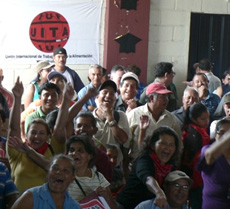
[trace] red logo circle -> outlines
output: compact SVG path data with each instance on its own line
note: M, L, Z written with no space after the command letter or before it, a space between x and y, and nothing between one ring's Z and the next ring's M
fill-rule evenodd
M29 32L30 38L34 46L39 50L43 52L53 52L55 48L60 47L64 47L68 40L69 39L70 31L69 25L66 19L60 14L56 12L52 11L46 11L37 15L33 20L30 26Z

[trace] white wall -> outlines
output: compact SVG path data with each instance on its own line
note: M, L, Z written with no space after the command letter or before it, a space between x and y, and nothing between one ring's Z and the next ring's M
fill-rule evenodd
M176 74L174 82L176 85L180 98L185 87L181 82L186 79L187 75L188 55L189 48L190 18L191 12L217 13L222 14L229 14L230 8L230 4L225 0L151 0L150 15L149 45L148 68L147 82L150 83L153 77L153 68L156 63L163 61L173 62ZM3 84L7 89L11 89L17 76L20 76L25 87L27 86L36 73L30 69L34 66L28 65L10 65L6 66L2 66L5 77ZM87 79L88 65L68 65L68 59L66 64L71 68L76 70L85 84L88 83ZM104 23L106 0L103 1L100 48L100 64L103 64Z
M153 75L153 68L156 63L163 61L171 62L174 64L174 68L176 75L174 79L174 83L176 84L178 93L181 98L185 85L181 83L187 78L188 55L189 49L190 27L190 16L191 12L209 13L228 14L230 13L230 5L227 0L151 0L150 24L149 39L148 73L148 83L152 81Z

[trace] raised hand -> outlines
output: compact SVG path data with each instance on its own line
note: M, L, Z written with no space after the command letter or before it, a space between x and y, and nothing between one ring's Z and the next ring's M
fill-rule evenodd
M67 83L64 88L63 93L64 97L68 99L68 100L72 100L72 99L74 95L74 90L71 84L69 83Z
M93 87L94 88L90 88L88 89L86 94L90 97L88 98L91 98L97 95L98 93L97 89Z
M150 117L149 119L148 115L142 115L140 118L140 128L141 130L145 130L149 127L150 121Z
M8 143L9 147L11 147L17 150L18 151L23 153L27 153L30 149L30 148L27 144L23 143L21 139L20 138L15 136L13 137L10 136L8 139Z
M13 94L15 98L18 98L22 96L24 90L22 82L20 81L20 77L17 77L17 79L13 88L12 89Z

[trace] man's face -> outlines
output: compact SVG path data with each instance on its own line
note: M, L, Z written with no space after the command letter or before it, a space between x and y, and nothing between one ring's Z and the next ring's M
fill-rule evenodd
M106 87L100 91L98 95L97 96L97 107L99 108L103 107L108 108L110 109L114 107L115 101L116 101L115 92L113 88L109 86Z
M96 127L93 127L92 123L92 119L89 117L78 117L76 121L75 128L75 135L77 135L86 134L89 138L93 139L92 138L95 133L96 135L97 129Z
M164 190L167 198L168 204L169 202L170 207L177 208L182 208L182 205L187 201L189 193L190 186L187 180L185 179L180 179L178 180L177 180L168 184L169 185L165 186L165 190ZM184 185L184 189L183 187Z
M43 111L51 111L55 109L58 101L58 92L57 94L56 89L50 89L46 90L44 89L41 93L40 100L41 98L42 107Z
M111 75L111 80L115 82L117 86L117 89L121 88L120 87L120 82L123 75L124 74L126 73L122 70L117 70L115 74Z
M137 84L136 80L132 79L131 79L127 78L129 79L124 80L123 84L120 88L121 95L123 100L128 100L132 99L136 96L137 92Z
M172 82L173 84L173 79L175 75L175 73L172 69L171 73L167 73L165 83L166 86L169 86Z
M206 78L204 76L200 75L195 75L193 79L193 87L197 89L201 86L203 85L204 86L207 88L208 88L208 82Z
M101 69L94 67L92 67L89 72L89 77L93 86L97 88L100 86L102 77Z
M228 131L230 130L230 124L226 123L227 124L224 124L220 126L218 132L217 130L215 138L218 142L224 134Z
M57 75L55 76L48 81L51 83L53 83L56 84L60 89L62 93L66 82L65 81L63 77L59 75Z
M166 108L169 100L168 99L168 94L159 94L158 93L157 98L153 98L151 101L150 106L152 103L153 109L154 109L160 112L163 112Z
M56 66L59 67L64 67L66 63L67 56L64 54L58 54L54 56L53 55L53 59L55 63L55 68Z
M194 103L197 103L199 101L199 97L198 92L197 93L194 89L190 89L186 91L183 97L183 106L185 110Z

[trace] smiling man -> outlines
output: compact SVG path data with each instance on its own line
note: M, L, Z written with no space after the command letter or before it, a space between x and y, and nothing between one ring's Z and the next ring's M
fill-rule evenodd
M116 99L115 94L117 90L116 84L112 81L108 80L103 83L99 89L99 93L96 97L96 101L97 107L93 112L94 117L95 117L97 122L96 125L98 129L97 133L94 136L104 145L112 143L112 144L116 144L120 147L122 145L127 148L129 147L129 141L128 141L130 133L129 127L126 115L124 112L118 111L114 111L114 106ZM120 163L123 157L124 156L119 156L119 163Z
M164 181L163 187L167 200L167 209L186 209L189 207L185 204L188 198L190 188L193 182L184 172L180 171L173 171L168 174ZM147 200L141 203L137 206L136 205L135 209L160 209L159 207L155 205L154 200L155 199L150 199L152 200Z
M136 96L138 91L139 84L139 80L136 74L135 74L131 72L127 72L122 76L120 86L120 95L119 95L115 105L115 110L120 110L127 113L131 110L137 107L143 105L136 100Z
M27 133L27 128L31 121L36 118L40 118L44 120L45 120L47 114L51 112L53 110L57 108L58 99L61 92L59 87L55 84L51 83L47 83L49 82L42 84L39 89L39 95L41 102L42 105L34 112L27 116L25 122L25 133Z
M166 125L175 130L179 137L181 133L179 122L177 118L168 111L166 109L169 100L167 96L173 93L167 89L166 86L158 82L154 82L149 85L146 90L146 94L149 101L144 105L136 108L130 111L127 115L128 120L131 133L131 141L132 147L130 147L131 151L130 156L133 158L137 157L139 149L139 133L144 138L152 135L153 131L157 128L163 125ZM145 132L141 132L142 130L139 126L141 122L141 117L144 116L149 118L149 125Z

